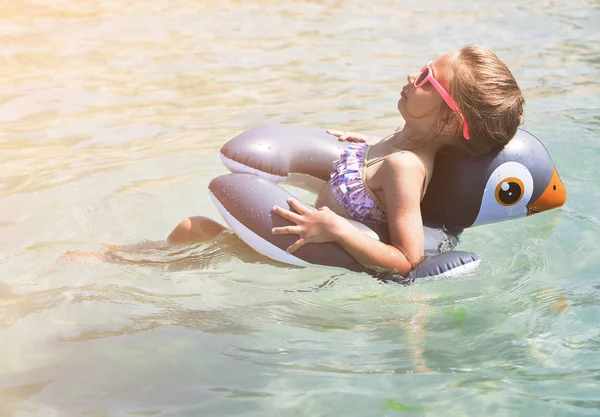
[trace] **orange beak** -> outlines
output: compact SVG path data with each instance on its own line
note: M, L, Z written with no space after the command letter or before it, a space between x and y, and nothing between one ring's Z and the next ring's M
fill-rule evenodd
M565 187L557 173L555 168L552 177L547 187L537 200L527 205L528 212L527 213L528 216L534 214L560 207L565 203L567 195Z

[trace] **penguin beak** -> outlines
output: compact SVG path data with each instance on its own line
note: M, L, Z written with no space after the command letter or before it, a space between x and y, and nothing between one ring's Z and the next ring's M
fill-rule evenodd
M527 206L527 216L560 207L565 203L567 195L566 194L566 189L555 168L552 177L547 187L537 200L530 202Z

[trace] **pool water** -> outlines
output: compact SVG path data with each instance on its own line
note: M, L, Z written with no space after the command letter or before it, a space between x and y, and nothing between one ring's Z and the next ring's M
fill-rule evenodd
M0 416L358 416L435 415L564 416L600 415L600 200L600 3L594 0L512 1L375 1L107 0L101 2L12 0L0 8L1 59L0 82ZM158 242L185 216L203 215L222 221L206 192L209 180L226 172L218 157L221 144L244 130L263 124L284 123L351 130L384 137L399 123L396 104L407 73L418 70L428 60L469 43L488 45L512 68L526 99L525 127L541 139L550 152L569 194L565 207L524 219L466 230L457 249L476 252L483 260L476 272L453 279L420 282L408 287L378 282L367 275L328 269L287 267L259 256L230 234L206 243L164 249ZM138 245L138 249L107 256L75 256L71 251L104 253L99 243Z

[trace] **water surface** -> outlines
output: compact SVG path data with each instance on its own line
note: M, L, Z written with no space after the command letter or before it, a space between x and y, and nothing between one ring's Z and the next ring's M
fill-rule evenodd
M261 415L267 416L522 415L600 415L600 248L599 184L600 8L597 1L456 1L324 1L106 0L101 2L12 0L0 8L0 254L0 416ZM225 172L217 153L224 141L251 127L275 122L348 129L384 136L399 123L395 105L407 74L436 56L471 42L491 46L513 71L527 99L525 127L541 138L550 151L569 193L565 208L517 221L477 228L464 233L458 249L477 252L484 261L473 275L409 286L384 285L365 275L333 270L289 268L260 258L230 235L209 243L165 250L149 249L102 261L64 260L65 251L102 251L97 242L121 244L162 240L179 220L193 214L220 219L205 190L210 179Z

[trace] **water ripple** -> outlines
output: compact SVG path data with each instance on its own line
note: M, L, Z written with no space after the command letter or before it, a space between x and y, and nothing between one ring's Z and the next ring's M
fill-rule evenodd
M597 1L476 2L407 0L401 4L378 1L151 1L104 2L13 0L0 7L3 64L0 70L0 246L4 255L0 261L1 398L4 414L109 415L141 414L240 415L327 415L332 410L349 415L385 415L397 412L457 415L487 414L592 415L597 408L599 334L597 328L599 283L597 194L600 175L598 168L599 50ZM198 245L168 246L160 240L181 217L200 215L220 219L205 193L209 179L226 171L218 161L218 150L227 139L260 124L283 123L353 129L382 137L397 125L396 102L407 72L418 70L430 58L474 40L493 48L514 72L525 94L527 127L545 142L570 193L565 209L518 221L466 230L458 248L477 252L483 260L476 272L456 279L423 282L407 287L379 282L366 274L284 266L258 255L230 233ZM97 242L139 242L94 251Z

